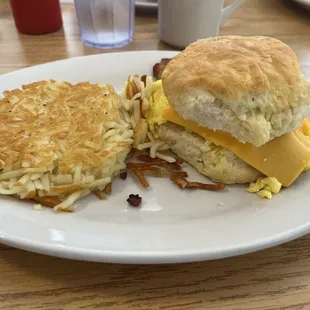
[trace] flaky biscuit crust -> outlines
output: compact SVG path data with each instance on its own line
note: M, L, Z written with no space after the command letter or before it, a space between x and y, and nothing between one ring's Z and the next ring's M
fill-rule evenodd
M302 119L309 115L310 98L310 90L309 85L301 71L297 57L289 46L274 38L259 36L244 37L240 36L222 36L197 41L172 59L164 71L162 77L164 90L169 102L184 119L190 119L196 121L200 125L229 132L241 141L250 143L259 146L278 136L298 128Z

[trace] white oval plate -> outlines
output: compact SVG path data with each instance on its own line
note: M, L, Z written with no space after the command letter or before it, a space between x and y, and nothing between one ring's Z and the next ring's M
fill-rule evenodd
M301 236L310 231L310 215L309 200L310 174L304 174L293 186L282 191L270 201L262 200L255 195L247 193L244 186L229 186L222 192L192 191L180 190L167 179L156 178L150 179L151 189L142 190L130 175L125 182L117 177L113 184L113 194L104 202L92 195L83 199L77 203L76 213L54 213L51 209L45 208L41 211L33 211L32 203L21 201L6 197L0 197L0 242L9 245L35 252L62 257L92 261L126 263L171 263L209 260L242 254L273 246ZM43 79L54 79L75 82L84 81L110 83L120 91L124 82L129 74L151 74L152 65L163 57L172 57L176 52L151 51L96 55L65 60L28 68L0 76L0 91L16 88L24 84ZM126 199L130 193L140 194L143 198L142 208L133 208L127 205ZM189 168L191 179L208 180Z

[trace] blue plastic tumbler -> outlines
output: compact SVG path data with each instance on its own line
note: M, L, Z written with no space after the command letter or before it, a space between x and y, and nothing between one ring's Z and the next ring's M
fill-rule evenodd
M82 42L87 45L96 48L108 49L109 48L118 48L129 44L132 40L134 35L135 5L135 0L75 0L75 4Z

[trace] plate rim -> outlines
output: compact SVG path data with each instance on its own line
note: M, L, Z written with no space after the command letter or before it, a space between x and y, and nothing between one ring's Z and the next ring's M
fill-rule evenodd
M81 248L70 246L65 246L57 244L51 244L47 245L40 242L35 242L26 239L13 237L7 237L0 232L0 243L5 245L35 253L56 257L76 260L106 263L131 264L163 264L186 263L222 259L252 253L279 245L286 243L304 236L310 232L310 220L309 222L296 228L268 238L258 239L254 242L243 244L237 247L235 246L223 249L216 249L207 252L204 250L196 251L187 251L185 254L178 251L152 252L138 253L129 251L120 253L116 251L106 251L86 249L81 250Z
M171 54L171 57L182 51L178 50L140 50L136 51L132 50L133 51L122 51L112 52L114 51L94 54L77 56L71 57L65 59L61 59L48 62L45 62L38 64L28 66L19 68L19 69L8 72L1 74L0 75L0 79L14 73L26 70L29 70L30 68L37 67L45 66L45 65L58 63L65 62L69 60L77 60L83 58L94 58L107 57L111 55L126 54L146 53L153 54L159 53ZM0 92L0 99L2 95Z

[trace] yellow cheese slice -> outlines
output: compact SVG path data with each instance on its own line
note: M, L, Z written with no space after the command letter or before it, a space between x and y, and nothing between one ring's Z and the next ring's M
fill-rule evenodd
M295 180L304 170L310 160L310 139L303 134L300 129L277 138L260 147L256 147L250 144L244 144L239 141L226 132L220 131L214 131L204 127L198 126L198 124L192 121L185 120L178 115L170 106L163 111L163 118L171 122L178 124L208 140L215 144L228 149L241 159L267 176L276 178L286 187L290 186Z

